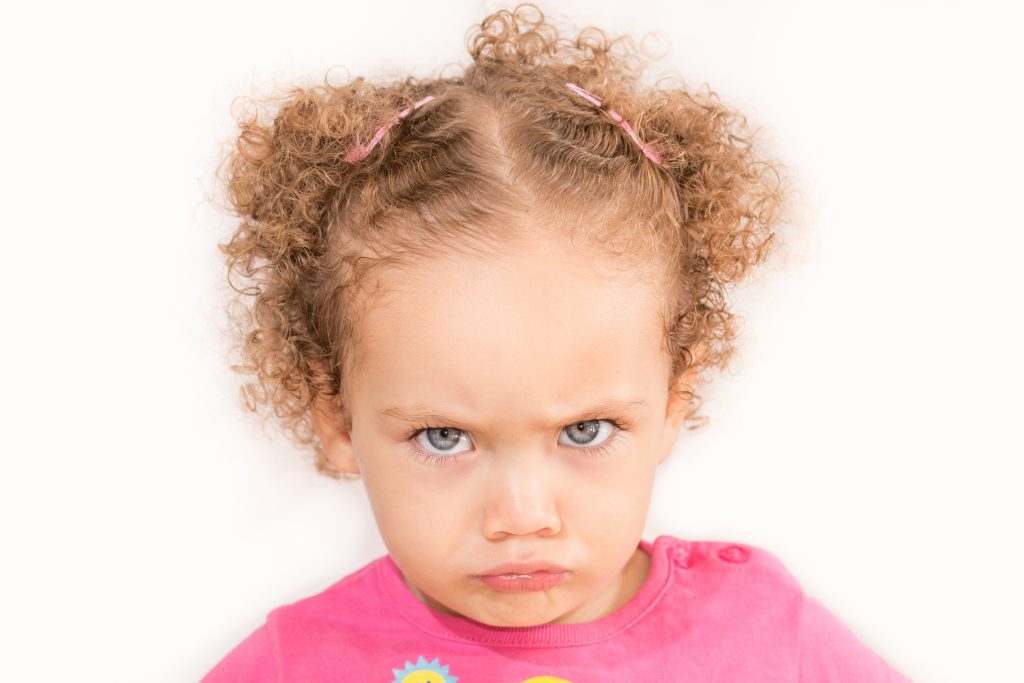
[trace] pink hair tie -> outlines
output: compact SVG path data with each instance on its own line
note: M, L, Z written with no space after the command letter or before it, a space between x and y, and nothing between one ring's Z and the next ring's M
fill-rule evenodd
M412 105L404 109L389 121L379 128L371 140L364 145L354 145L345 156L345 160L351 162L360 160L368 155L383 137L390 128L399 120L406 117L409 113L435 98L429 95L417 101Z
M609 109L604 109L629 135L634 142L641 148L646 156L655 163L660 165L662 160L660 155L641 141L627 121L625 121L616 111ZM597 107L601 108L602 100L574 83L566 82L565 85L586 99Z

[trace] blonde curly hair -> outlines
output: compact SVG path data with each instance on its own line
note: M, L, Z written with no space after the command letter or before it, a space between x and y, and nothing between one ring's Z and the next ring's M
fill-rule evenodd
M428 260L436 249L479 249L509 242L512 219L528 215L544 226L586 225L603 232L592 242L631 264L660 263L666 276L664 348L671 361L670 391L683 392L689 404L684 422L689 430L705 424L694 385L706 381L702 370L728 365L738 325L725 294L764 258L775 240L783 194L780 164L759 157L745 117L724 106L709 87L690 92L674 77L645 88L640 79L646 64L628 35L611 39L598 27L583 28L574 39L563 38L535 4L526 3L490 14L466 36L472 62L457 76L370 83L360 76L343 85L294 86L266 103L277 105L272 121L260 122L260 111L237 120L239 134L218 164L217 176L226 191L226 208L240 219L229 241L217 245L226 256L228 282L235 295L227 308L241 361L231 369L255 376L240 388L247 409L273 415L298 446L312 447L318 472L339 477L326 460L313 428L311 410L325 401L350 425L345 396L360 309L370 301L378 269ZM568 91L566 82L578 83L628 120L638 136L662 158L656 165L605 112ZM344 156L402 109L433 95L389 130L366 158L350 163ZM688 369L700 379L680 387L676 381Z

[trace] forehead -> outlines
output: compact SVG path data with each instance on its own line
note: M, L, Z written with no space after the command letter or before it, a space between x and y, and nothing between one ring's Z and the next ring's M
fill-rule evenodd
M395 268L382 276L383 289L377 291L358 322L359 334L354 350L354 387L370 387L382 400L407 401L411 397L476 405L483 388L526 397L535 392L571 403L587 392L629 395L646 382L668 372L662 348L661 284L649 272L623 268L614 258L559 238L544 238L496 252L464 253L447 252L409 267Z

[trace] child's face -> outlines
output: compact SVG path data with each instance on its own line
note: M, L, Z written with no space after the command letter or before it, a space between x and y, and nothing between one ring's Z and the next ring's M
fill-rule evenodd
M650 277L612 271L606 258L549 239L493 256L442 255L428 265L387 273L392 294L371 307L359 323L362 338L355 353L356 372L349 381L352 433L314 413L327 456L338 469L361 472L382 539L415 595L434 608L500 627L590 621L612 612L632 596L646 577L648 557L636 547L643 531L656 467L671 451L685 406L668 393L668 360L660 349L662 331L655 285ZM546 590L505 593L473 577L506 562L537 560L555 563L569 570L560 583Z

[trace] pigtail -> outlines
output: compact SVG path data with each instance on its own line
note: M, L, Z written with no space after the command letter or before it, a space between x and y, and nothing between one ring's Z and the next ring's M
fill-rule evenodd
M292 88L281 97L251 102L257 110L238 119L238 136L216 171L225 190L227 209L241 219L228 242L217 245L226 257L228 283L236 295L229 308L236 344L231 350L242 358L231 369L255 376L239 389L244 406L252 412L269 405L285 431L301 444L317 444L308 413L317 398L337 396L341 373L332 356L332 335L325 324L331 317L312 315L318 291L330 286L329 229L333 221L331 211L342 193L350 190L358 169L344 160L372 106L373 99L361 96L362 77L345 87ZM278 108L270 123L261 121L262 107ZM325 460L318 457L317 468L332 475Z
M765 261L776 242L776 229L784 197L781 165L762 156L758 148L756 131L751 130L746 118L723 104L716 93L705 86L694 93L678 86L661 90L646 119L666 156L665 167L671 176L680 248L676 265L676 309L666 331L676 359L672 369L673 378L689 369L726 368L735 351L734 342L739 330L739 319L730 309L728 295L732 288L744 280L755 266ZM704 425L707 419L696 415L702 399L695 397L686 418L688 429Z

